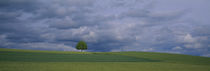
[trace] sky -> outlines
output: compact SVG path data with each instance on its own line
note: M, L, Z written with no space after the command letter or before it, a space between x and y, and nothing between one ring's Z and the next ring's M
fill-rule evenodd
M210 0L0 0L0 48L26 49L41 50L47 50L70 51L77 51L75 47L78 41L82 40L87 43L89 52L108 52L131 51L158 52L183 54L210 57L210 16Z

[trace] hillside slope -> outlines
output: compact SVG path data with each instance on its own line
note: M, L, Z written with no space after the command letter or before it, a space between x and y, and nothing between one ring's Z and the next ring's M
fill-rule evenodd
M57 51L47 51L29 50L7 49L0 48L0 71L130 71L128 70L135 71L210 71L210 58L205 57L193 56L177 54L159 53L149 52L79 52Z

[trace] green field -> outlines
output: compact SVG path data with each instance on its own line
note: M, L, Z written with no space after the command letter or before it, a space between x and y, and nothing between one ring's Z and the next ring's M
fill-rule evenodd
M0 48L0 71L210 71L210 58L204 57L194 56L175 54L162 53L146 52L78 52L56 51L46 51L28 50L6 49Z

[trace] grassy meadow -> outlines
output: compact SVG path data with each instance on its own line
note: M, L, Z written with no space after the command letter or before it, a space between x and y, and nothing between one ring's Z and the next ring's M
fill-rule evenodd
M0 71L210 71L210 58L204 57L186 55L176 54L161 53L149 52L79 52L57 51L48 51L28 50L8 49L0 48Z

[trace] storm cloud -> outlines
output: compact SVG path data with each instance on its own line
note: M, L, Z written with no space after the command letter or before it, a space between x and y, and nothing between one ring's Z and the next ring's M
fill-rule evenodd
M72 51L76 51L75 46L78 41L83 40L87 42L88 46L88 51L106 51L104 52L113 51L138 51L159 52L176 53L193 55L204 56L210 56L210 34L209 30L210 25L208 20L210 17L205 15L210 15L208 6L209 1L205 0L192 0L192 3L189 3L189 0L180 0L171 2L166 0L0 0L0 48L32 49L43 50L51 50Z

